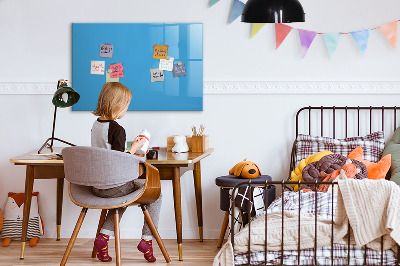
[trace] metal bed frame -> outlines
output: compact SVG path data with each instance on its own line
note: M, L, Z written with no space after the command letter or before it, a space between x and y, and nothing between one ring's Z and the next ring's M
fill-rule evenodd
M313 110L319 111L320 119L320 136L324 136L324 110L330 110L332 120L333 138L336 138L336 112L344 112L344 121L340 122L344 123L345 137L348 137L349 113L356 112L357 118L357 135L360 136L360 113L365 111L369 112L369 130L372 134L373 117L373 113L381 111L381 130L384 131L385 127L385 114L387 110L393 112L393 130L396 129L397 112L400 108L396 107L371 107L373 106L365 107L347 107L338 107L334 106L330 107L302 107L296 114L296 139L299 134L299 126L300 114L304 111L308 111L308 134L311 135L312 128L311 123L311 114ZM250 180L236 185L231 194L235 195L236 190L240 187L247 186L263 188L265 192L266 198L268 198L268 187L272 185L281 186L282 194L287 190L291 190L289 185L295 184L300 186L302 184L311 185L315 185L314 191L317 192L318 186L326 184L332 185L332 189L339 184L335 181L329 182L321 182L317 181L313 182L295 181L254 181ZM268 230L267 207L267 201L265 201L265 238L264 261L258 265L272 265L267 263L267 234ZM231 224L230 241L234 249L234 219L235 215L234 200L232 196L231 205ZM334 208L334 193L332 193L332 217L331 226L332 230L331 245L331 256L332 266L334 261L333 238L333 230L334 218L333 214ZM317 244L317 215L315 215L315 231L313 264L307 265L318 265L316 252ZM251 239L251 220L250 218L248 223L249 231L249 241L247 247L247 265L251 265L251 251L250 247ZM280 255L280 265L284 265L283 262L284 258L283 254L284 248L284 219L282 215L282 233ZM296 140L293 145L291 156L289 177L291 171L296 168L295 161L296 156L295 152ZM349 224L347 238L347 265L350 265L350 226ZM298 236L297 265L305 265L300 263L300 256L301 252L300 245L301 239L299 230ZM380 265L384 265L383 256L383 235L381 238L381 248ZM400 265L400 246L397 245L398 251L395 265ZM364 252L364 261L363 265L367 265L367 261L366 246L363 246ZM317 201L318 203L317 193L315 193L315 213L317 213ZM300 228L300 203L298 212L299 216L298 225ZM284 197L282 197L282 212L284 212ZM250 188L250 198L252 198L253 191ZM299 189L299 200L301 203L301 193Z

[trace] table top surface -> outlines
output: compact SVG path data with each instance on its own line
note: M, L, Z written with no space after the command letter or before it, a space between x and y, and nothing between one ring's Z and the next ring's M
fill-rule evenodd
M262 175L256 178L252 179L248 179L240 177L237 177L233 175L228 175L226 176L221 176L216 178L215 182L217 186L222 187L228 188L232 188L239 184L239 183L253 181L251 182L258 181L266 181L264 180L272 181L272 178L268 175Z
M158 152L158 159L145 160L150 164L155 165L179 165L192 164L197 162L211 154L215 149L211 148L204 152L174 153L165 149L167 148L161 148ZM54 147L52 152L50 149L46 148L40 153L42 154L37 154L37 150L32 151L30 152L10 159L10 163L25 165L32 164L36 164L63 165L63 161L61 156L58 154L61 154L62 147Z

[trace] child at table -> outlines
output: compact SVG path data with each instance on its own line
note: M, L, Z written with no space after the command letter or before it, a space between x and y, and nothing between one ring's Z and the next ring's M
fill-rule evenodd
M93 124L91 132L91 146L98 147L125 152L126 133L123 127L118 124L115 120L122 118L126 113L132 97L132 93L127 87L120 83L116 82L107 82L103 87L99 96L97 107L93 114L99 117ZM108 252L108 245L109 237L114 235L114 222L113 216L116 210L109 210L99 235L94 242L95 247L97 250L97 256L99 260L106 262L113 261ZM120 197L129 194L138 189L142 188L144 184L136 181L137 176L132 176L132 181L116 187L93 187L92 191L94 195L105 198ZM152 233L148 224L145 220L142 232L142 239L137 247L139 251L144 252L144 258L151 263L157 260L153 255L152 242ZM158 226L159 216L162 199L161 195L156 201L146 205L156 226ZM143 157L146 155L139 155L135 153L143 146L146 141L144 138L136 138L133 142L128 152L135 156ZM121 218L127 207L117 209Z

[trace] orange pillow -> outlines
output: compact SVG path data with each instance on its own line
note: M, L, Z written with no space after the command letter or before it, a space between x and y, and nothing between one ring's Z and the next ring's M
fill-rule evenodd
M363 151L361 146L356 147L353 151L346 157L350 159L355 159L365 164L367 168L368 172L368 179L372 179L376 180L385 178L387 173L388 172L391 165L391 154L388 154L382 158L379 162L375 163L367 161L363 159Z

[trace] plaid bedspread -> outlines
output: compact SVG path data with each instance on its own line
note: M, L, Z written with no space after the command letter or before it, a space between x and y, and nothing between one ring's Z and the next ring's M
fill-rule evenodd
M277 198L269 207L266 214L275 212L282 211L282 202L284 210L297 210L300 208L300 212L306 212L315 214L327 219L332 219L332 207L335 215L336 201L336 194L317 192L317 197L315 197L315 192L294 192L290 191L284 193L283 197ZM328 246L316 249L316 255L317 265L381 265L381 252L362 247L358 247L354 245L350 245L350 255L349 257L348 245L333 244L333 263L332 260L332 247ZM300 251L299 257L297 250L287 251L283 251L283 265L298 265L298 259L300 259L300 265L314 265L314 249L306 249ZM267 253L263 252L250 252L250 265L256 265L260 264L265 265L265 254L267 257L266 265L281 265L281 251L267 251ZM385 250L383 253L383 265L395 265L396 259L394 252L391 250ZM235 254L235 265L248 265L248 253L242 253L240 254ZM265 213L253 217L256 219L261 215L265 215Z

